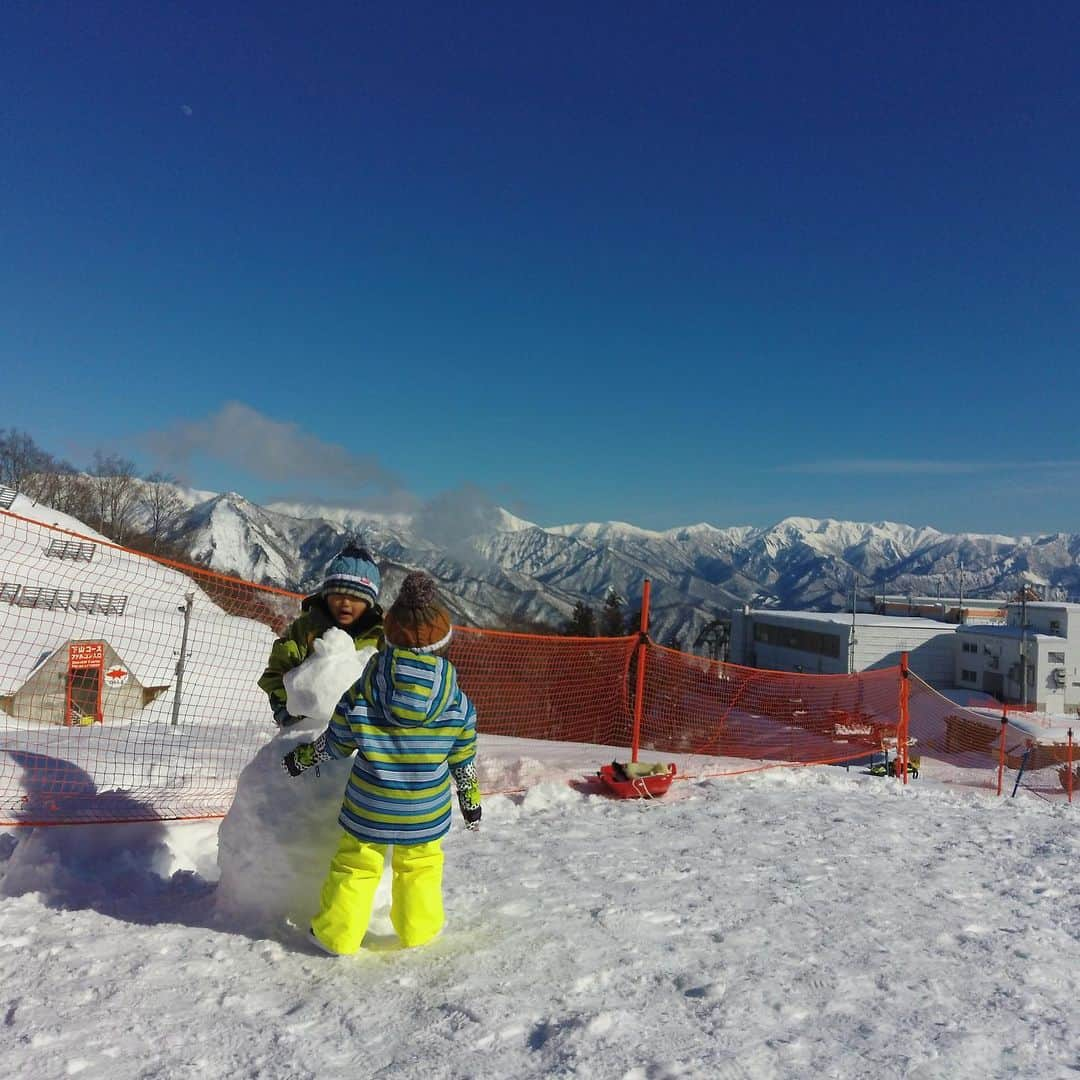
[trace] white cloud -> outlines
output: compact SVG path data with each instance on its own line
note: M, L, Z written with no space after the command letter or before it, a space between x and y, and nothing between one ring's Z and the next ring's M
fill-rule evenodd
M205 419L178 422L167 429L145 435L142 440L152 455L172 471L183 475L192 457L201 455L241 470L255 477L285 486L295 483L335 487L344 495L374 488L386 492L398 491L402 486L396 475L385 469L374 456L355 454L341 445L330 443L304 431L296 423L275 420L240 402L229 402Z

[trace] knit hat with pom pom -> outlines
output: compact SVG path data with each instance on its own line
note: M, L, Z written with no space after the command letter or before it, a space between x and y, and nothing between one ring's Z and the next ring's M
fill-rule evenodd
M424 572L414 570L405 577L397 597L384 618L384 634L387 645L427 654L434 653L444 648L450 643L452 631L449 613L440 601L434 580Z
M380 589L380 573L372 555L366 548L350 543L330 562L319 594L325 596L332 593L357 597L366 600L370 606L375 604Z

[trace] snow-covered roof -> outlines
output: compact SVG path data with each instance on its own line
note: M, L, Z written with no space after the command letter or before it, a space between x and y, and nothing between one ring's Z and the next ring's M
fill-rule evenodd
M1056 642L1064 645L1068 639L1059 635L1045 634L1038 633L1029 627L1026 631L1019 626L1011 625L985 624L966 624L958 628L958 632L973 635L1012 639L1021 639L1043 641L1052 643Z
M983 610L1005 609L1009 602L1003 599L987 598L977 598L954 596L937 596L898 594L874 594L875 602L917 605L922 606L962 607Z
M1069 612L1073 612L1080 611L1080 603L1047 601L1027 601L1025 605L1028 610L1063 610ZM1017 608L1021 607L1020 601L1010 601L1008 606Z
M913 628L937 630L942 633L952 633L957 628L952 624L926 618L897 615L885 615L857 612L854 616L850 613L838 612L795 611L769 609L752 609L749 614L755 618L779 620L786 622L800 621L822 623L850 628L854 619L855 626L880 626L892 628Z
M45 659L71 640L105 640L145 687L173 684L183 628L185 597L192 594L184 699L197 701L199 684L227 659L238 708L246 697L257 703L260 693L255 685L274 637L273 630L257 621L225 613L189 575L133 552L115 547L77 520L18 497L11 513L0 513L0 580L7 585L55 589L81 596L90 593L126 597L123 614L73 609L74 605L47 607L26 607L0 601L0 694L14 694ZM99 542L89 562L50 557L44 553L52 539L76 539L47 527L55 521L77 535Z
M98 541L107 542L107 538L80 520L46 505L37 503L24 495L18 493L9 509L10 513L33 521L78 533L82 537Z

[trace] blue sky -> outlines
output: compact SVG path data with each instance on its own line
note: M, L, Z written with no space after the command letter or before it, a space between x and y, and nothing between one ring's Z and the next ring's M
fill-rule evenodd
M399 506L469 487L543 524L617 518L655 529L694 522L766 525L786 515L901 521L960 531L1080 531L1080 275L1079 10L1075 4L521 4L293 5L6 4L0 19L0 354L6 405L0 426L17 426L79 465L100 446L214 491Z

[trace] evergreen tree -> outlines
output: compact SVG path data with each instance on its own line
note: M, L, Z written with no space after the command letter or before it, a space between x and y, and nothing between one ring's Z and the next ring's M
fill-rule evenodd
M600 627L599 634L603 637L619 637L624 635L624 624L622 610L624 601L613 588L609 588L600 617Z
M582 601L578 601L575 605L571 618L565 625L563 633L567 636L595 637L597 632L595 611Z

